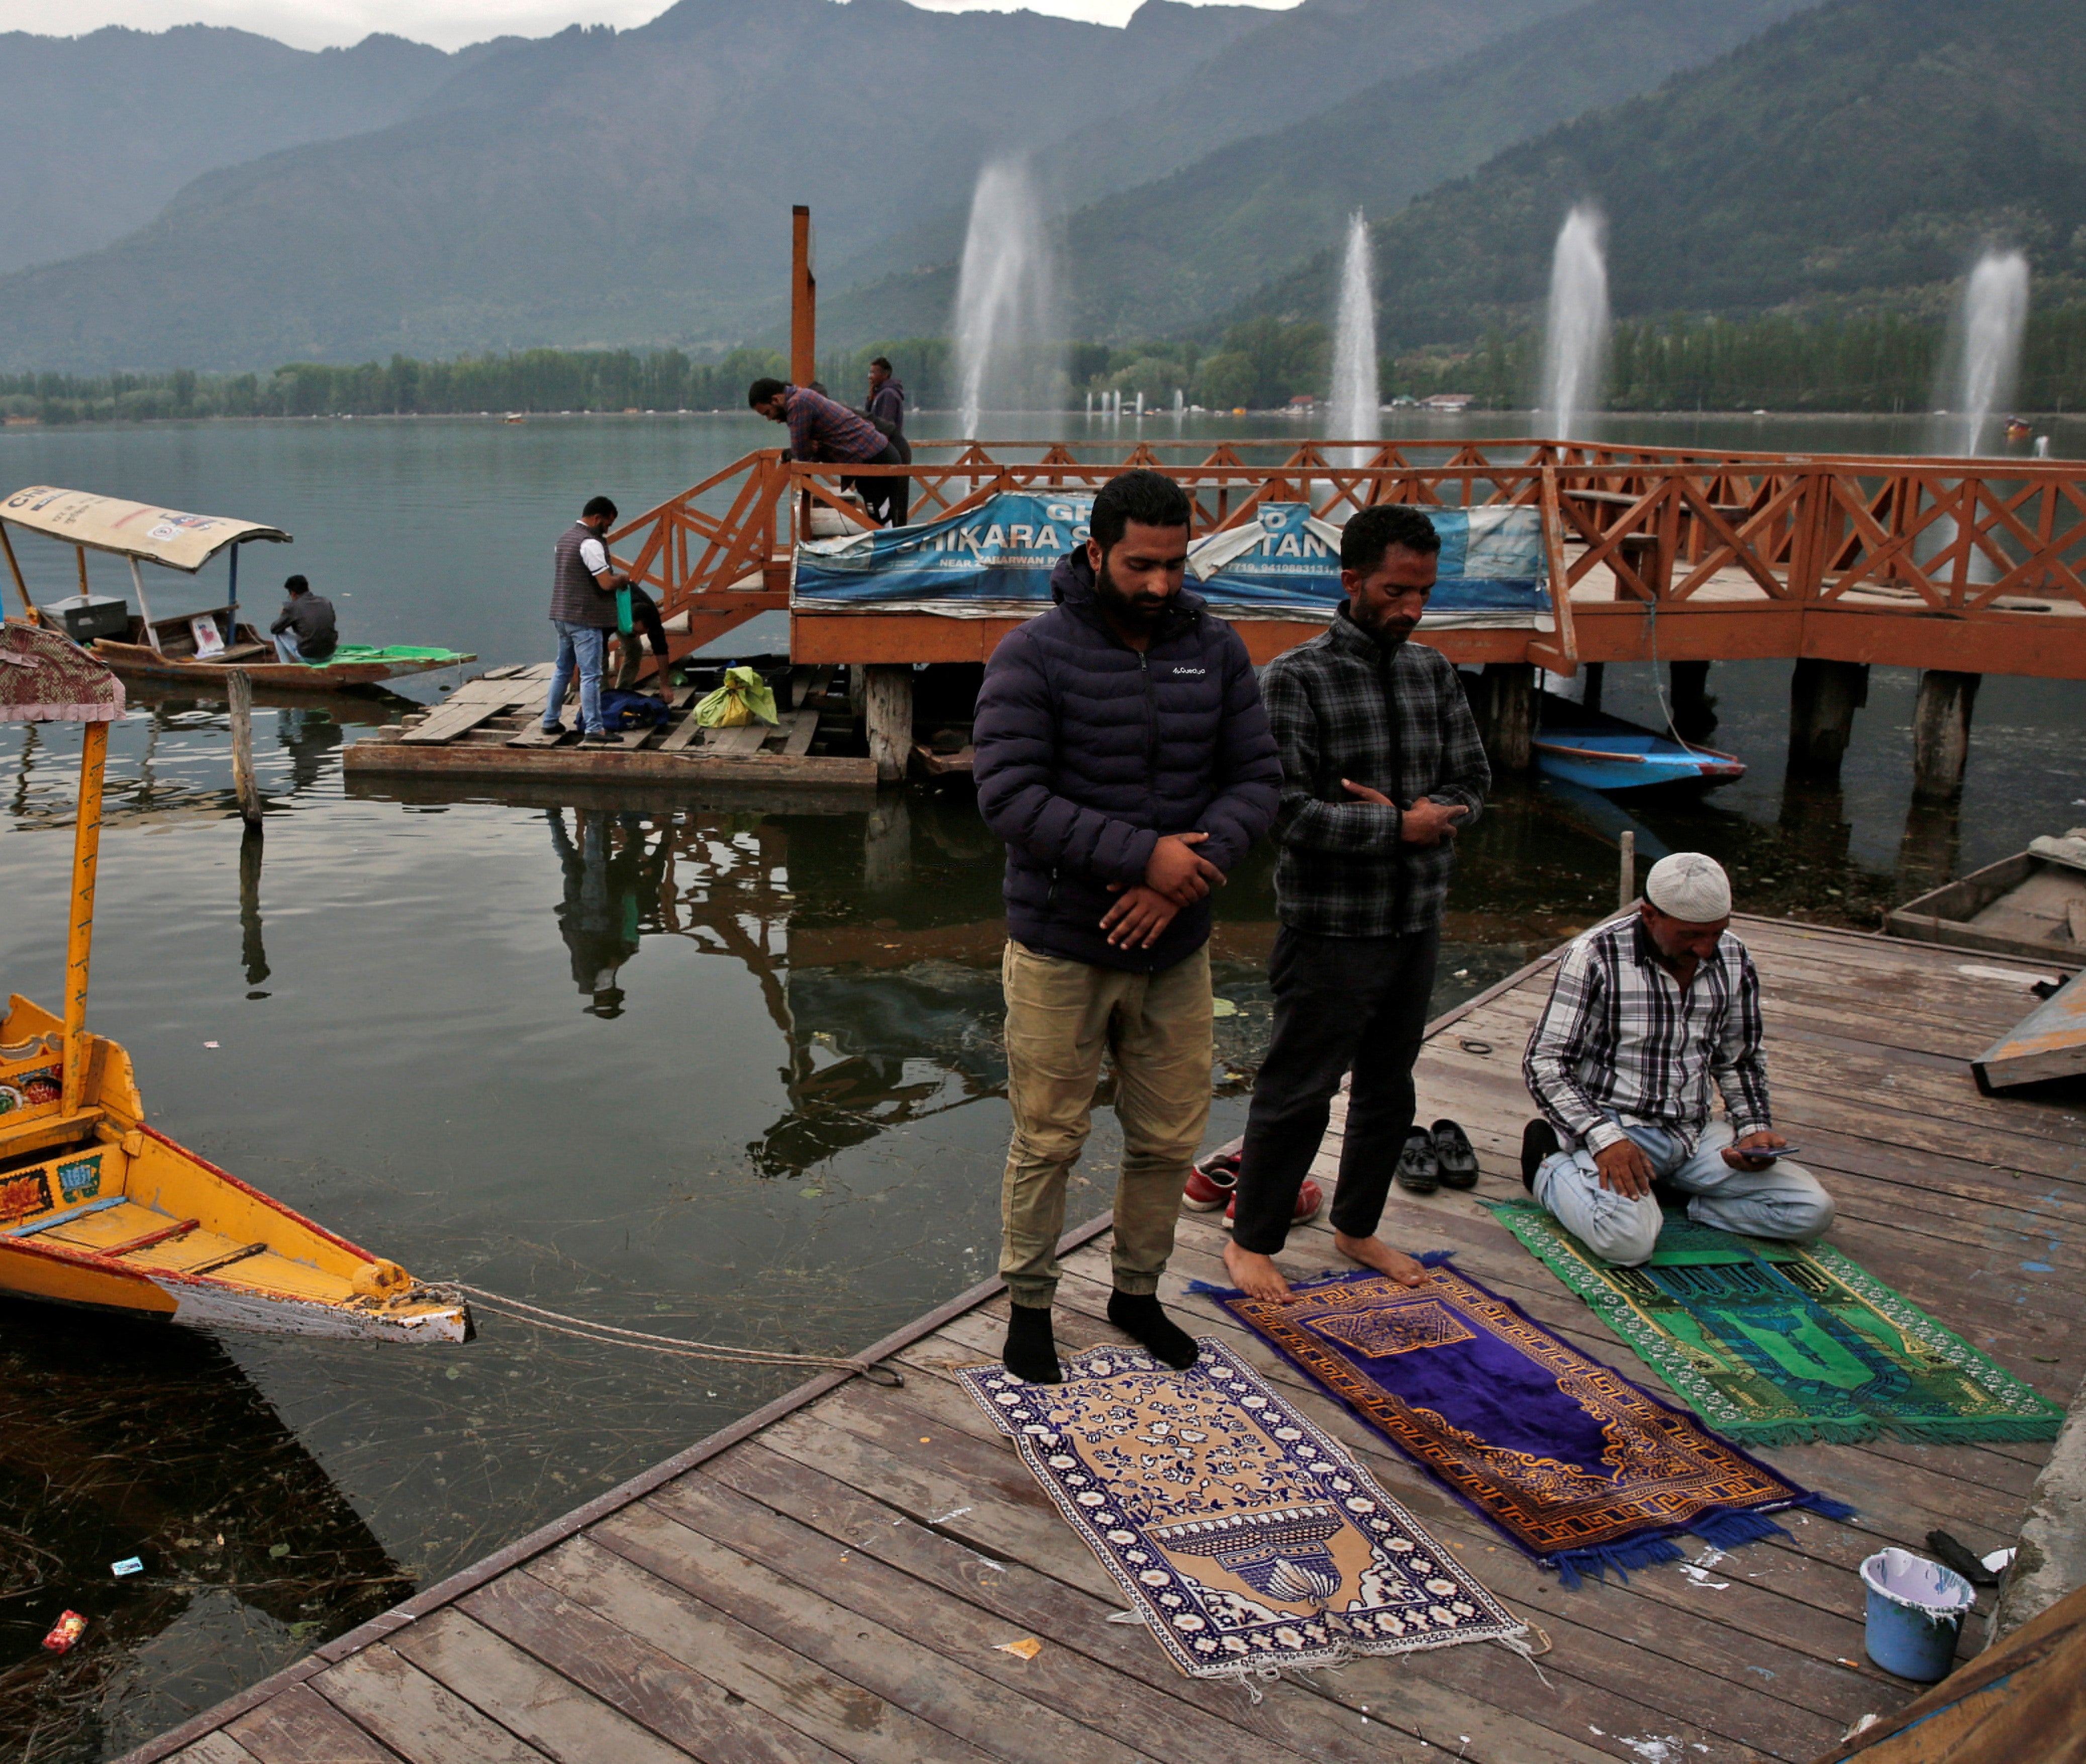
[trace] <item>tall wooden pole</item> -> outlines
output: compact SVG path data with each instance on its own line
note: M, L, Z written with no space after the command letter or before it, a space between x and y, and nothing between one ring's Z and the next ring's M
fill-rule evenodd
M260 832L262 824L262 802L253 766L252 689L250 676L244 667L226 669L235 789L241 816L250 832Z
M811 211L807 205L793 207L791 288L790 378L794 385L807 386L816 378L815 352L815 277Z
M86 1075L85 1018L109 722L99 720L84 724L74 859L65 991L65 1042L62 1084L62 1112L68 1116L79 1113L83 1096Z
M36 622L36 611L7 534L5 522L0 522L0 550L4 550L7 565L15 586L20 595L25 612L32 623Z

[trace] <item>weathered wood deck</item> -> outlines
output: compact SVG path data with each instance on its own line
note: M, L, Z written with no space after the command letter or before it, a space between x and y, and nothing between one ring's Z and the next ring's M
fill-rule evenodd
M1798 1517L1789 1540L1750 1545L1693 1578L1671 1566L1567 1593L1259 1346L1181 1288L1220 1273L1220 1229L1211 1216L1186 1215L1166 1291L1197 1332L1221 1336L1282 1384L1555 1644L1538 1673L1496 1649L1475 1646L1364 1663L1249 1696L1179 1677L1140 1628L1109 1624L1113 1587L947 1372L997 1352L1005 1297L990 1285L963 1296L883 1344L907 1369L902 1392L827 1376L131 1755L197 1764L502 1764L991 1758L1045 1764L1463 1759L1501 1763L1816 1758L1866 1711L1894 1709L1914 1693L1865 1661L1856 1563L1884 1540L1916 1547L1938 1525L1982 1551L2009 1542L2046 1447L1808 1446L1766 1454L1802 1481L1858 1504L1858 1525ZM1766 994L1778 1118L1840 1203L1833 1241L2051 1396L2067 1398L2086 1371L2086 1108L1978 1096L1967 1062L2027 1008L2032 968L2005 959L1781 923L1745 921ZM1519 1052L1549 979L1542 961L1436 1025L1420 1067L1422 1119L1451 1114L1467 1125L1486 1169L1480 1194L1518 1194ZM1463 1267L1636 1378L1658 1381L1468 1196L1395 1197L1386 1228L1413 1247L1454 1246ZM1105 1224L1095 1225L1070 1256L1058 1333L1072 1344L1109 1337ZM1299 1272L1335 1260L1322 1225L1292 1239ZM1031 1635L1044 1644L1026 1663L997 1645Z
M834 731L821 724L846 720L844 689L828 693L829 667L796 668L777 723L705 729L694 721L695 687L675 688L667 724L621 734L614 747L581 748L573 726L561 735L547 736L540 731L542 705L554 671L551 663L496 667L464 682L445 700L352 744L343 751L343 767L349 774L542 778L564 781L783 784L874 791L877 767L866 757L811 752ZM568 691L568 706L577 700L577 680Z

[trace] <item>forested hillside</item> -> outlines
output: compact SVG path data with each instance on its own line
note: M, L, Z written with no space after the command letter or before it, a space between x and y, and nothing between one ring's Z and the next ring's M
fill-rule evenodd
M918 221L963 205L986 159L1069 141L1116 143L1123 182L1142 174L1147 113L1181 104L1180 151L1263 128L1267 113L1239 101L1194 107L1192 94L1233 91L1237 52L1249 44L1274 102L1318 89L1332 103L1388 53L1443 58L1564 0L1309 0L1289 11L1150 2L1122 30L1027 12L941 14L889 0L683 0L641 29L573 31L489 58L406 121L378 132L274 154L190 183L151 224L103 251L0 279L0 364L32 369L271 368L287 359L341 360L398 350L424 356L552 343L730 344L780 306L791 202L813 202L827 271Z
M1410 64L1305 121L1228 143L1169 176L1143 181L1078 208L1062 226L1069 330L1077 336L1124 339L1203 323L1337 239L1353 209L1379 215L1563 119L1656 86L1675 70L1710 58L1811 0L1577 0L1568 12L1539 19L1436 69L1418 72ZM916 266L849 287L866 263L850 264L826 306L826 326L845 339L927 331L945 323L955 298L960 223L952 219L912 256ZM882 257L908 262L895 247Z
M1558 224L1573 202L1591 198L1607 212L1612 300L1619 314L1892 309L1939 317L1981 245L2001 241L2028 249L2045 300L2086 291L2086 40L2077 0L1832 0L1651 94L1575 121L1502 154L1471 177L1439 188L1375 227L1382 335L1388 347L1473 338L1493 327L1522 328L1538 315ZM1335 266L1324 255L1248 302L1249 311L1314 318L1330 309Z

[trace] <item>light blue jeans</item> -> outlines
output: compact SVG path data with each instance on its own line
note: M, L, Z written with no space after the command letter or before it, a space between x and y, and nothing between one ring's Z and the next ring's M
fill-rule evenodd
M299 663L303 660L297 641L293 634L285 633L274 635L273 640L279 662L285 663Z
M1659 1174L1674 1187L1692 1196L1687 1211L1695 1222L1724 1230L1771 1239L1808 1241L1829 1228L1836 1216L1833 1199L1811 1174L1784 1158L1759 1170L1734 1170L1720 1154L1735 1136L1727 1122L1718 1121L1705 1128L1692 1155L1665 1129L1640 1124L1624 1127ZM1662 1221L1658 1202L1650 1194L1633 1199L1602 1187L1592 1152L1582 1148L1551 1155L1538 1168L1533 1189L1538 1201L1600 1258L1616 1265L1636 1267L1647 1259L1655 1249Z
M564 700L577 663L580 684L580 730L582 734L604 731L600 699L607 633L605 629L553 619L551 622L559 635L558 650L543 718L546 728L560 722Z

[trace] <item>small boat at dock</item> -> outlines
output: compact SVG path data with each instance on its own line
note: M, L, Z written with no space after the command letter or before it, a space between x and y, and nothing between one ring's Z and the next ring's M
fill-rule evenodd
M59 633L12 620L0 625L0 721L77 722L84 725L70 909L64 1013L57 1015L15 994L0 1019L0 1294L70 1304L202 1327L398 1342L466 1341L473 1333L470 1311L459 1297L422 1286L395 1263L357 1246L185 1148L147 1124L128 1054L116 1042L86 1031L85 1013L108 729L125 708L121 683L92 655Z
M126 679L189 687L202 697L225 697L227 675L236 668L256 684L284 691L320 692L363 690L390 680L475 661L476 655L436 647L342 646L324 662L283 662L265 633L240 620L237 593L239 548L248 542L292 543L291 535L278 527L224 517L199 516L87 492L33 485L0 502L0 545L29 620L62 627L75 641L90 645L109 669ZM193 576L221 552L228 552L231 593L227 604L179 616L153 617L139 565L147 562ZM70 545L76 553L80 592L65 602L40 610L32 601L7 531L10 525ZM91 551L121 556L128 565L138 611L133 615L124 600L90 592L86 554Z
M2075 829L2063 837L2037 839L2029 848L1895 907L1886 917L1886 931L1891 935L2076 967L2086 964L2086 829Z
M1547 692L1538 694L1541 722L1532 744L1538 770L1547 776L1585 788L1609 793L1667 785L1719 786L1743 777L1745 767L1736 756L1692 744Z

